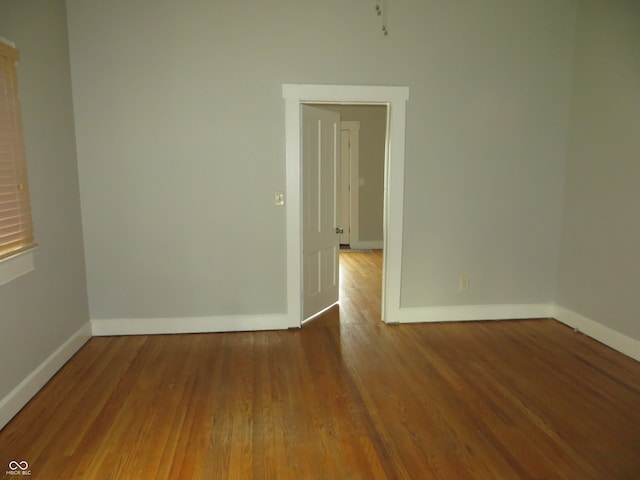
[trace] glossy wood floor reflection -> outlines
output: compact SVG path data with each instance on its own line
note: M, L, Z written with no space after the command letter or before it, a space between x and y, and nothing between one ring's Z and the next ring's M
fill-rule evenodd
M0 476L10 461L28 461L34 479L445 479L554 479L637 480L640 470L640 364L551 320L452 323L385 326L379 320L379 306L373 305L379 286L366 285L376 256L350 256L343 262L364 273L340 307L294 331L93 338L0 433Z

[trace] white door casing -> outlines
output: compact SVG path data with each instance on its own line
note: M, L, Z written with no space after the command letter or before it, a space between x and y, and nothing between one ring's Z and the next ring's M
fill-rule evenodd
M382 320L388 323L398 323L400 314L403 217L405 134L405 114L409 91L409 87L284 84L282 90L285 106L286 186L288 199L286 215L287 223L286 229L287 247L287 323L290 329L300 327L303 319L302 300L302 249L301 226L302 219L301 196L302 185L301 168L301 103L359 104L387 105L387 140L386 144L384 217L383 221L384 245L382 291Z
M339 259L338 204L337 200L340 159L340 114L307 105L302 105L302 202L303 304L303 319L311 317L337 302L339 295Z

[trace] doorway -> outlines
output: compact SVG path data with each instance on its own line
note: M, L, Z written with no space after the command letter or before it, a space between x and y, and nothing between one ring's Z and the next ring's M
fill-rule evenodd
M387 105L343 104L345 105L315 104L314 106L339 114L341 121L341 149L339 175L339 225L344 231L340 236L340 244L358 250L382 250L384 245L384 235L383 231L385 175L387 158L386 151L388 128Z
M369 320L380 319L380 298L382 278L384 198L384 179L388 125L387 105L339 104L302 104L302 147L303 301L304 323L321 315L327 319L326 309L332 308L329 317L342 323L353 323L355 317L361 317L360 312L366 312ZM332 196L331 202L323 198L323 194ZM378 298L372 294L377 291Z
M403 219L405 114L405 108L409 93L409 87L309 85L284 84L283 95L285 102L286 160L287 173L286 178L288 203L287 214L287 294L288 322L290 327L300 327L303 319L302 249L301 232L302 213L301 204L301 104L308 103L375 105L387 105L387 141L385 145L386 162L384 182L383 247L385 252L382 268L381 318L388 323L397 323L400 306L400 296Z

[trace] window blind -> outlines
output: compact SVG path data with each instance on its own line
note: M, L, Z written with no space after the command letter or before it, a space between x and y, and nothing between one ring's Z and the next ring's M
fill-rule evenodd
M13 47L0 41L0 260L35 246L34 242L27 176L26 162L17 84L16 63L19 58L19 52Z

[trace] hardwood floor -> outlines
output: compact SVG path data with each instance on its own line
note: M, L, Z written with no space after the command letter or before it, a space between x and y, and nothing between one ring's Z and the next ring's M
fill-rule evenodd
M34 479L377 479L637 479L640 474L640 364L552 320L453 323L386 326L379 321L379 286L370 280L381 256L353 253L344 258L343 267L362 272L360 277L350 276L350 291L340 306L295 331L93 338L0 433L0 476L10 461L27 461Z
M329 326L381 323L382 267L382 250L374 250L370 252L360 252L340 253L340 290L339 294L340 304L333 307L307 323L305 327L318 325Z

